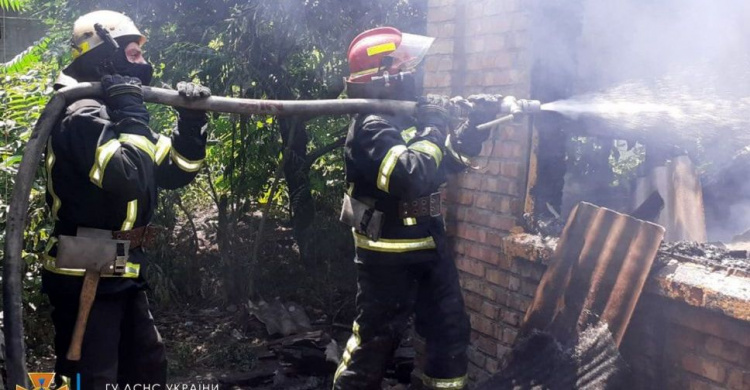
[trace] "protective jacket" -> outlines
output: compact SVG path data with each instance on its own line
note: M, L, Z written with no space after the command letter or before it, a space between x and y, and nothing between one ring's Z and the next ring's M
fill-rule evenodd
M403 116L357 115L351 124L345 144L345 167L350 196L370 204L385 214L380 240L371 240L360 232L353 231L358 262L366 262L373 258L380 264L403 264L430 260L436 247L434 236L444 234L443 226L437 196L438 189L445 181L447 173L453 173L466 169L465 156L476 156L481 149L481 137L460 142L451 135L444 139L436 134L417 135L416 123L413 118ZM420 205L413 202L418 199L423 203L431 203L426 197L432 197L433 213L407 218L404 209Z
M115 231L126 231L146 225L150 222L157 204L157 188L173 189L186 185L193 179L200 168L205 155L206 138L200 128L205 124L180 120L171 136L158 135L150 130L147 123L127 118L117 123L110 121L106 107L101 100L86 99L77 101L68 106L62 119L54 128L47 144L45 166L48 180L46 198L55 222L54 233L45 250L43 288L47 293L79 291L84 270L56 268L55 263L57 235L76 235L77 227L87 227ZM125 274L120 277L102 278L98 293L113 293L144 284L139 275L140 265L146 258L141 248L131 251Z
M438 187L444 183L447 173L465 169L465 155L473 156L479 153L483 137L479 136L462 142L461 135L444 137L438 132L417 131L414 119L406 117L371 115L358 115L352 122L345 144L346 177L349 184L349 196L383 213L383 222L379 237L375 238L366 231L353 227L358 273L357 313L352 332L334 379L334 390L361 390L380 389L382 377L394 350L407 328L411 315L416 314L415 329L426 340L426 353L422 381L428 389L463 389L466 382L467 359L466 350L469 342L470 326L465 310L455 264L446 244L443 222L439 209Z

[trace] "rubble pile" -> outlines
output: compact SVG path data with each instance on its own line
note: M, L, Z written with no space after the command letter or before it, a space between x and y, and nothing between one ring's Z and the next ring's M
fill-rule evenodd
M675 259L679 261L696 263L714 269L720 269L733 270L750 276L750 260L748 256L750 253L746 250L734 249L722 243L669 242L665 242L661 244L657 257L657 261L661 264L665 264L671 259Z

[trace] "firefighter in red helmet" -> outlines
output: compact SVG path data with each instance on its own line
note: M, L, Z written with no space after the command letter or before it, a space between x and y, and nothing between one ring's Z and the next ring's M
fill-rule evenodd
M359 114L352 119L345 145L345 162L348 190L344 197L341 220L352 228L355 241L358 291L356 305L357 312L353 330L334 378L334 389L380 389L383 373L410 319L414 314L416 330L426 341L426 360L422 382L429 389L461 389L465 387L470 326L464 307L456 267L447 247L438 189L445 181L445 174L465 170L467 158L478 154L488 134L476 130L476 125L493 120L498 105L480 101L465 122L452 129L449 113L456 102L443 97L427 96L418 98L413 75L435 38L405 33L391 27L382 27L363 32L354 39L348 50L350 74L347 80L347 93L349 98L366 98L411 100L419 102L415 117Z

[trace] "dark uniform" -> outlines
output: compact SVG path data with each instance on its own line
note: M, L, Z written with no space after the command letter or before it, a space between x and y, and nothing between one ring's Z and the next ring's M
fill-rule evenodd
M416 330L426 341L426 363L422 380L427 387L438 389L459 389L464 387L467 364L466 349L469 343L470 325L464 307L456 267L447 247L437 188L445 182L445 174L464 170L463 156L478 155L484 136L464 137L459 133L456 139L473 138L473 142L460 143L437 132L423 132L418 136L413 118L372 115L358 115L351 124L345 145L346 173L350 196L373 206L385 214L380 238L374 241L357 229L353 229L358 275L357 316L340 365L335 375L334 389L379 389L384 370L406 327L412 313L416 314Z
M138 242L131 241L130 256L123 276L101 278L85 334L80 362L72 362L65 359L77 315L84 270L56 268L57 236L62 235L75 236L78 226L114 231L114 237L126 237L129 232L144 233L157 205L157 188L179 188L193 180L205 156L206 135L201 131L206 121L197 115L193 120L181 119L171 137L155 134L148 126L148 116L143 108L140 115L130 115L124 110L116 113L116 120L101 100L81 100L69 105L62 119L53 130L46 149L47 194L46 199L55 221L55 228L44 255L43 290L49 296L53 309L52 318L55 328L56 372L74 378L80 372L83 389L104 389L106 384L165 384L167 363L164 346L149 311L145 291L146 283L140 275L140 267L147 259Z

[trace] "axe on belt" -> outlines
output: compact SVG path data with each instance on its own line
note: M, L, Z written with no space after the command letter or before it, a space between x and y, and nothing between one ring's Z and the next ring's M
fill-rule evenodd
M58 90L42 112L28 141L16 177L6 221L5 257L2 280L3 284L4 329L6 344L6 356L7 384L10 388L26 384L25 351L23 337L22 304L22 265L23 235L26 224L30 192L40 159L50 133L67 106L76 100L101 97L103 92L99 83L81 83ZM403 115L413 115L416 109L416 102L369 99L345 99L302 101L283 101L244 99L215 96L198 100L189 100L181 96L175 91L143 86L144 100L148 102L192 109L249 115L258 114L285 116L341 115L359 113L373 113ZM526 114L538 111L539 105L537 101L525 101L517 98L516 104L504 98L504 103L500 110L501 118L487 126L479 126L483 129L518 118L519 114ZM84 278L84 284L95 285L102 272L91 269Z
M122 276L126 271L130 242L129 240L118 240L112 239L112 231L79 227L75 236L60 235L57 248L56 267L68 269L81 269L85 270L79 301L79 307L76 321L66 358L72 361L80 360L82 343L86 328L88 319L96 294L99 281L101 276Z

